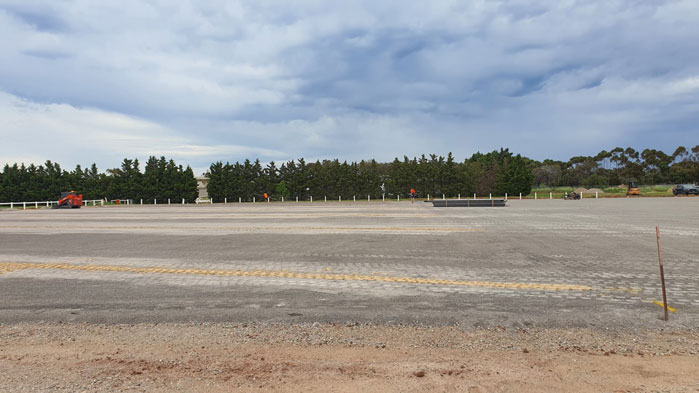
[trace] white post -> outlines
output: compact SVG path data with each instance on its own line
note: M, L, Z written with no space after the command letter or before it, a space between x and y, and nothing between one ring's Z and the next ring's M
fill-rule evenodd
M370 202L370 195L368 195L368 199L367 197L368 202Z
M458 200L460 200L460 194L458 194Z
M282 204L284 202L284 198L282 195L281 200Z
M298 199L298 195L296 198L296 199L297 204L299 200Z
M93 207L97 205L96 204L95 200L92 201Z
M427 201L431 200L430 199L430 194L428 194L427 197Z
M210 204L213 204L214 203L213 198L210 198Z
M26 202L23 202L23 210L26 210Z
M171 201L169 197L168 199L168 205L172 204L171 203Z
M101 200L101 205L103 208L104 204L104 200Z
M143 205L143 199L140 199L140 205Z
M537 198L537 194L535 191L535 201Z
M227 197L224 197L224 204L227 204Z
M267 198L267 203L271 202L270 201L270 197Z
M356 202L356 196L357 195L353 196L353 202Z
M580 197L581 201L583 198L583 192L581 192Z
M256 197L253 197L253 203L257 202L256 201Z
M489 200L492 200L492 193L489 193Z
M477 196L475 192L473 195L474 199L473 197L474 200L477 199Z
M341 196L338 197L339 202L341 202Z
M522 194L520 191L519 196L520 201L522 198Z
M13 206L13 202L10 202L10 207L12 210Z
M324 196L324 202L327 202L327 196Z
M185 203L185 198L182 198L182 205L186 204Z
M157 205L157 198L154 198L154 205Z
M445 198L445 194L443 194L442 197L443 200L447 199Z
M507 192L506 194L505 192L505 200L507 200L508 196Z
M49 207L49 201L46 201L46 207Z
M552 198L552 192L550 192L550 201Z
M397 198L397 202L400 202L400 195L398 195Z
M310 198L310 202L313 202L313 197L311 194Z
M242 197L239 197L239 203L242 203Z
M35 209L38 209L38 202L35 202Z
M595 199L598 199L598 192L595 192Z

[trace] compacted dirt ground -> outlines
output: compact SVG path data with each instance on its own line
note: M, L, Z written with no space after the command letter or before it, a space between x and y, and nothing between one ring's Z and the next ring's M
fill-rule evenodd
M170 324L109 325L47 323L22 323L0 326L0 392L168 392L175 391L204 392L253 391L309 392L485 392L504 391L533 392L699 392L699 330L662 331L517 328L498 327L463 330L459 326L434 327L397 325L333 324Z

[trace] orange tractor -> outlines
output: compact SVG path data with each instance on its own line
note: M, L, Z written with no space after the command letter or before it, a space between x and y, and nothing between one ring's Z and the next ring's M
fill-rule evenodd
M82 205L82 194L78 194L74 191L69 192L62 192L59 200L57 204L52 207L54 208L80 208Z
M639 187L637 183L633 181L632 181L628 183L628 186L626 196L641 196Z

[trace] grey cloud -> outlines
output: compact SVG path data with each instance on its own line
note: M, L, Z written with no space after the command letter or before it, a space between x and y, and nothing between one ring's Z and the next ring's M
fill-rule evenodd
M391 159L395 155L453 151L459 156L504 146L540 159L592 153L614 145L649 146L672 149L678 144L696 144L699 89L692 80L699 77L699 5L693 0L661 1L439 1L430 3L380 2L185 2L100 2L87 6L76 1L31 3L0 0L0 33L8 40L0 49L0 90L37 102L112 112L158 124L186 145L212 147L183 158L202 166L214 159L234 160L257 156L277 160L302 156ZM230 150L212 148L218 146L239 146Z

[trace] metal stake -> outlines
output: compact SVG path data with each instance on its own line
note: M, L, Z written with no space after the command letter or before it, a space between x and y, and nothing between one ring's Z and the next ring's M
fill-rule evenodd
M668 322L668 306L667 304L666 293L664 275L664 271L663 266L661 249L660 242L660 235L659 228L660 227L656 226L656 232L658 251L658 255L660 271L661 282L662 288L663 303L664 309L664 320Z

